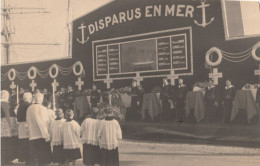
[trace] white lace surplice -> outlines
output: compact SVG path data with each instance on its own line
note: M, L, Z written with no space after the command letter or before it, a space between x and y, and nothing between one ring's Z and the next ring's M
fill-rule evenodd
M100 124L99 120L95 119L88 118L84 120L81 126L81 133L82 137L81 138L83 145L84 143L93 145L97 146L99 144L98 137L98 132L99 122Z
M64 149L73 149L80 148L80 127L78 123L75 121L73 120L69 122L65 122L62 128L62 132L63 142Z
M62 144L63 140L61 135L61 131L64 123L66 120L64 119L60 119L62 120L55 120L51 122L50 127L51 144L51 146L60 145Z
M116 149L118 146L118 140L121 139L122 139L122 134L120 126L118 122L119 121L113 120L109 120L111 121L105 120L101 121L100 124L98 134L99 139L100 137L100 142L99 144L100 148L111 150Z

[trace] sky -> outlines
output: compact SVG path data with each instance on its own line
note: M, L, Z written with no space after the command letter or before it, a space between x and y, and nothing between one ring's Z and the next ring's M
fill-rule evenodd
M68 0L9 0L9 7L16 8L11 10L11 15L10 28L13 33L11 40L12 44L10 48L10 64L14 64L21 63L47 60L65 58L72 55L68 55L69 49L69 32L67 24L68 20L70 22L75 19L88 13L110 2L112 0L70 0L70 15L68 15ZM6 62L6 57L4 56L6 51L1 44L1 63L3 66ZM19 8L43 8L47 13L37 13L42 10L36 9L16 9ZM1 28L4 24L3 17L2 15L1 22ZM1 0L1 7L3 7L5 0ZM30 14L16 14L21 12L26 13L30 12ZM3 35L1 38L1 42L5 42Z

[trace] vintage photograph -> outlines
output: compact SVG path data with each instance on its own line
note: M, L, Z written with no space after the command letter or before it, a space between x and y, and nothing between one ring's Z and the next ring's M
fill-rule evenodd
M260 166L260 0L255 0L1 0L1 165L6 166L209 166Z

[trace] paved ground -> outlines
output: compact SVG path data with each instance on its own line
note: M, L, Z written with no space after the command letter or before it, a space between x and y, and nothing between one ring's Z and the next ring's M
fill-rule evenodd
M230 166L228 165L237 166L259 166L260 160L260 149L256 148L235 147L225 146L199 145L188 144L172 143L164 143L148 142L125 140L121 140L119 149L120 157L120 166L184 166ZM83 166L82 160L78 160L77 163L78 166ZM24 165L16 163L13 165Z
M239 125L189 124L185 123L180 125L179 124L167 123L162 124L156 123L138 123L135 122L131 123L126 123L122 125L123 139L120 143L119 150L120 166L199 166L260 166L260 126L254 125ZM81 159L77 161L77 166L83 166ZM13 164L19 166L24 164L16 163Z

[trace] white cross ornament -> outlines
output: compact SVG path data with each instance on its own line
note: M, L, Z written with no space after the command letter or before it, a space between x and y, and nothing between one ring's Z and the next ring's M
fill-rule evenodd
M172 69L170 75L166 76L168 77L166 78L171 80L171 85L175 85L175 80L178 79L178 75L175 75L174 69L173 71Z
M33 79L31 83L30 84L31 89L32 87L32 92L34 92L36 85L37 87L37 82L36 84L34 80Z
M254 70L254 75L258 76L257 75L259 76L259 81L260 79L260 66L259 64L259 69L258 70Z
M12 90L16 88L16 86L13 81L10 86L10 90L11 88Z
M110 75L106 75L106 80L105 78L104 83L108 84L107 85L107 89L110 89L110 84L114 81L108 76Z
M56 92L57 88L59 85L59 84L56 80L55 78L52 84L51 84L53 88L53 91Z
M143 77L140 77L140 73L138 73L140 72L136 73L136 77L134 78L137 82L138 87L139 86L141 81L143 81Z
M213 68L213 72L211 73L209 73L209 78L213 79L214 84L217 85L218 85L218 79L221 78L223 77L221 76L223 76L221 72L218 73L218 68Z
M84 81L81 80L81 77L78 77L78 81L75 82L75 85L78 86L78 87L79 92L81 90L83 85L84 85Z

